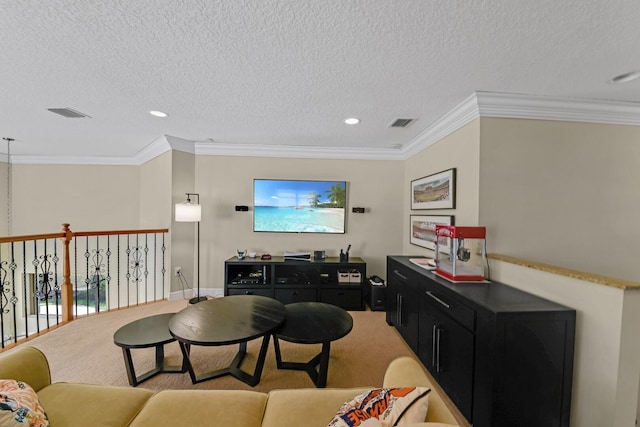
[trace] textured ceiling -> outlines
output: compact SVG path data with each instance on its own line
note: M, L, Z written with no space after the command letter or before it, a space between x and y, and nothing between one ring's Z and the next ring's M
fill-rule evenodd
M0 90L0 137L16 138L10 149L16 156L132 156L164 134L195 141L212 140L216 143L389 149L395 144L407 144L473 92L482 91L575 98L640 102L640 80L620 85L607 84L617 74L640 69L640 1L537 0L466 1L444 0L268 0L178 1L0 0ZM92 118L68 119L46 110L65 106L83 112ZM392 129L388 125L398 116L418 119L408 128ZM171 115L164 120L149 116L148 110L163 110ZM351 115L362 119L358 126L347 126L342 121Z

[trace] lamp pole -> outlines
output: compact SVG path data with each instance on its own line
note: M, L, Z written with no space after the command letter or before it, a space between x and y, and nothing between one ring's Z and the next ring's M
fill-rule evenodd
M196 221L197 235L197 249L196 253L197 269L197 295L189 300L189 304L195 304L206 300L207 298L203 296L200 296L200 218ZM186 193L187 197L187 202L191 201L190 200L189 196L196 196L196 205L200 206L199 197L199 193Z
M198 193L185 193L187 197L186 202L175 204L175 218L176 222L196 222L197 234L196 263L197 261L197 273L196 277L197 281L197 295L188 301L193 304L206 300L208 298L200 296L200 232L201 210ZM191 196L195 196L196 202L192 204Z

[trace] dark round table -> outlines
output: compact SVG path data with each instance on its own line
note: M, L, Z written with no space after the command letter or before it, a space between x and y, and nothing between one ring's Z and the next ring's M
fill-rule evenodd
M176 313L166 313L151 316L136 320L125 325L118 329L114 334L113 339L115 344L122 348L125 361L125 365L129 382L132 386L136 386L140 383L160 373L182 373L186 372L186 366L183 358L183 365L180 367L164 365L164 345L176 340L170 333L168 326L169 322ZM131 355L131 349L148 348L155 347L155 368L139 376L136 375Z
M316 386L321 388L326 386L331 342L346 336L353 328L353 320L350 314L342 308L330 304L319 302L299 302L286 305L286 321L283 327L278 330L274 336L274 343L277 367L283 369L303 370L307 372ZM282 361L278 339L301 344L322 344L322 351L307 363Z
M285 321L285 306L273 298L251 295L236 295L204 301L190 306L177 313L169 322L169 332L179 343L193 384L230 374L253 387L259 383L267 352L270 335ZM239 344L239 351L229 367L202 374L197 376L189 359L190 345L211 346L218 346ZM247 373L239 368L246 354L247 342L262 337L263 341L253 373Z

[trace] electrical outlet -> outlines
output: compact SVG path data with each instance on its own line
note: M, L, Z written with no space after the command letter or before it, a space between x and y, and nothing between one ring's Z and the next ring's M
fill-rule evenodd
M181 274L182 268L181 266L177 266L176 268L175 266L175 274L176 276L180 276Z

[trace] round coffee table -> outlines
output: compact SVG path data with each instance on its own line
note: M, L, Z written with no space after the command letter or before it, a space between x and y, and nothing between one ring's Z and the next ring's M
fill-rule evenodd
M318 302L299 302L286 305L286 322L282 328L278 330L274 336L274 344L278 369L289 369L306 371L316 386L320 388L326 387L330 348L330 343L345 336L352 330L353 320L350 314L342 308L330 304ZM307 363L282 361L279 339L295 343L308 344L322 344L322 351Z
M117 330L114 334L113 338L116 345L122 348L125 361L125 365L129 382L132 386L136 386L140 383L160 373L182 373L186 372L186 366L183 358L183 364L181 367L164 365L164 345L176 340L170 333L168 326L170 320L176 313L167 313L147 317L128 323ZM136 376L130 349L139 348L148 348L155 347L155 368L139 376Z
M204 301L190 306L177 313L169 322L169 331L178 341L193 384L230 374L252 387L259 383L267 352L270 335L285 321L285 306L273 298L251 295L238 295ZM190 345L211 346L218 346L239 344L239 350L229 367L202 374L197 376L189 359ZM262 343L253 374L242 371L240 366L246 354L247 342L260 337L264 338Z

